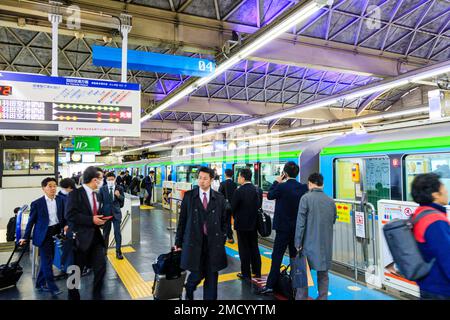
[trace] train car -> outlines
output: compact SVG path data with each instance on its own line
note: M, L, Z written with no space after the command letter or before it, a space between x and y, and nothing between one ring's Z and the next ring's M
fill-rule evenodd
M411 183L415 176L422 173L434 172L440 174L442 182L449 188L450 184L450 126L446 124L436 124L419 127L359 135L353 134L337 139L321 151L320 158L320 169L324 177L324 190L331 198L352 201L357 200L358 193L365 194L368 202L377 210L377 202L382 199L406 201L412 201L411 192ZM377 264L377 257L381 239L377 236L377 232L372 232L376 228L367 228L367 238L355 238L352 232L353 227L350 218L354 211L349 209L339 212L334 234L334 243L333 260L343 268L353 267L355 257L358 269L362 272L366 272L369 267ZM356 189L352 178L353 170L359 167L360 183ZM365 225L379 226L370 216ZM375 219L379 218L374 214Z

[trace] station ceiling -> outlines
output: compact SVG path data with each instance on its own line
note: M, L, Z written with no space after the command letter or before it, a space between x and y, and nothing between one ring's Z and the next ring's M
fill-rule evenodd
M139 140L131 140L130 145L167 139L175 128L181 126L189 130L193 128L193 121L201 121L209 124L209 128L242 121L252 117L312 101L395 76L431 63L448 60L450 56L450 2L443 0L335 0L331 7L322 9L318 13L283 36L233 67L177 104L153 117L143 125L143 137ZM300 1L290 0L141 0L111 1L80 0L76 1L64 1L65 5L77 5L86 12L86 23L82 20L80 30L70 30L61 24L59 42L59 75L116 80L120 80L120 69L96 67L92 65L92 45L121 46L114 19L96 18L93 12L117 15L125 11L133 16L133 28L130 34L129 49L184 55L193 57L212 58L220 54L226 41L231 39L233 30L239 32L243 37L270 23L283 12ZM31 1L1 0L0 5L0 70L51 74L51 26L47 19L48 1ZM357 109L364 107L366 113L384 111L421 84L411 84L381 94L351 101L344 101L330 108L330 113L322 112L279 120L267 126L284 128L301 125L303 120L318 122L342 117L355 116ZM141 84L143 94L142 115L151 111L168 95L190 78L185 76L128 70L128 81ZM369 10L377 5L380 21L373 21Z

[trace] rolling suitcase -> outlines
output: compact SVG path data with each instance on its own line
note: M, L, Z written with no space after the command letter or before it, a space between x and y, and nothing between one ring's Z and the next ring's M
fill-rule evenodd
M19 264L26 250L27 246L22 248L17 261L11 262L15 254L18 250L19 246L16 244L13 251L6 264L0 265L0 290L8 287L15 286L23 273L23 269Z
M152 292L155 300L182 299L182 295L184 284L186 277L186 272L180 268L181 253L172 250L170 253L160 255L152 266L154 270L155 274L154 282Z

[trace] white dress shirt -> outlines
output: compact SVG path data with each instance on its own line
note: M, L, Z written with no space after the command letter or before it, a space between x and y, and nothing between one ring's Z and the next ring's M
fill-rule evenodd
M52 226L58 224L59 222L59 220L57 214L57 206L56 201L55 199L51 199L46 195L45 194L46 205L47 203L47 208L49 216L49 222L48 226Z
M201 202L203 203L204 193L206 193L207 202L209 205L210 196L210 192L211 188L207 189L209 190L204 190L199 187L200 195Z
M90 187L85 184L82 185L85 190L87 194L90 205L92 212L94 212L94 207L92 194L94 193L94 189L93 191ZM98 199L96 198L97 208L97 212L99 209Z

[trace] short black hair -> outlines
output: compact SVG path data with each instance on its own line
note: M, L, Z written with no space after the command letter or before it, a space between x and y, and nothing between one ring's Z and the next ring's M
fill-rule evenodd
M139 175L139 178L142 179L143 177L143 175Z
M93 166L89 166L88 169L87 167L83 173L83 181L85 184L89 183L95 178L99 178L101 173L103 172L101 168Z
M75 189L76 187L75 182L70 178L65 178L60 181L60 187L65 189L68 188Z
M121 175L125 174L124 171L121 171L119 175Z
M215 178L214 177L214 173L213 170L207 167L203 166L198 169L198 175L201 172L208 173L211 179Z
M420 204L420 205L432 203L434 200L432 193L439 192L440 188L442 184L439 179L439 175L432 173L425 174L420 174L415 177L412 183L411 188L411 194L415 202Z
M17 214L21 208L20 207L16 207L14 210L14 214Z
M284 172L291 178L295 178L298 176L299 172L299 167L295 162L291 161L290 161L286 163L283 169Z
M308 177L308 181L320 187L323 186L324 179L322 175L319 173L313 173Z
M243 168L239 170L239 175L245 179L245 181L251 181L252 175L252 171L248 168Z
M229 169L226 169L225 172L226 177L233 177L233 170Z
M114 172L109 172L106 174L106 178L110 177L114 177L115 178L116 177Z
M149 173L155 173L155 171L154 170L150 170Z
M56 179L51 177L48 177L44 179L41 182L41 187L43 188L47 186L49 182L55 182L57 185L57 181Z

